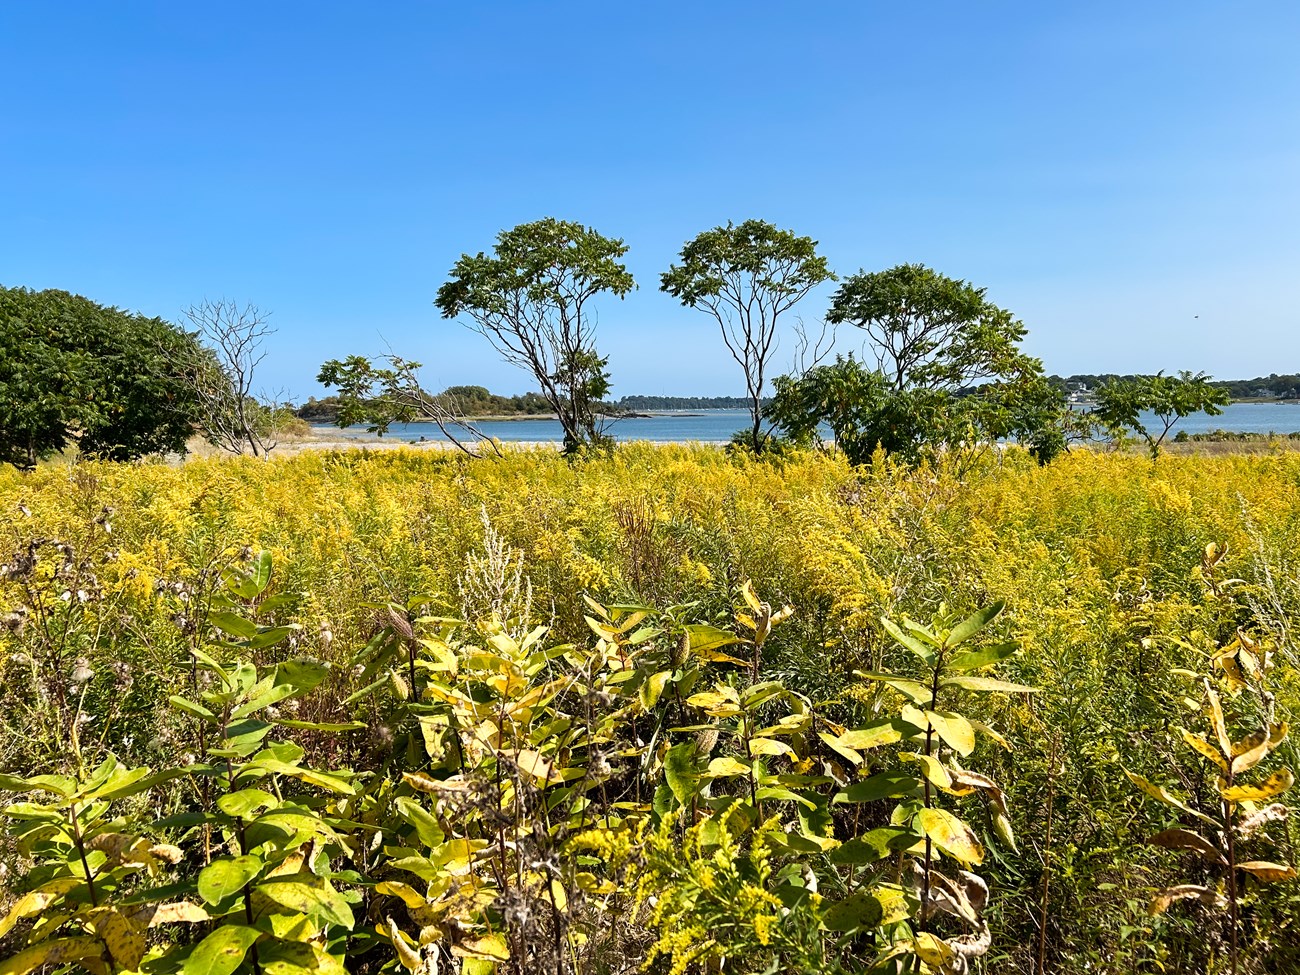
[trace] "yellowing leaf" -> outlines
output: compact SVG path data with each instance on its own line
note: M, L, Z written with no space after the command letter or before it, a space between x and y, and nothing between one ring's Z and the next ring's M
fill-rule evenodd
M1206 679L1205 686L1211 721L1222 754L1231 755L1231 742L1227 732L1219 696Z
M1291 787L1294 781L1293 775L1289 769L1283 769L1274 773L1261 783L1254 785L1240 785L1228 787L1221 783L1219 790L1223 798L1230 802L1257 801L1269 799L1286 791Z
M427 899L410 885L397 881L385 881L376 884L375 889L376 893L399 897L408 908L419 909L427 906Z
M142 960L145 948L144 934L136 928L129 918L113 907L104 906L91 911L88 918L93 929L107 949L116 967L130 971L136 970Z
M0 938L8 933L18 921L41 913L66 893L82 885L84 881L71 877L64 877L46 884L38 890L27 893L18 899L11 908L7 916L0 923Z
M1211 906L1221 907L1226 904L1224 898L1208 888L1200 885L1178 885L1161 891L1152 901L1148 908L1148 913L1154 916L1163 913L1176 901L1190 899L1194 899Z
M759 756L794 755L794 751L787 743L771 738L754 738L749 741L748 746L751 756Z
M398 960L407 971L419 971L424 969L424 960L420 956L420 952L407 943L407 937L400 931L394 919L389 917L389 940L398 954Z
M652 709L659 699L671 676L671 671L661 671L649 676L640 688L639 697L642 706L647 710Z
M1287 733L1287 725L1283 723L1278 725L1271 725L1266 731L1262 730L1233 745L1234 756L1231 763L1231 770L1234 775L1250 770L1261 761L1284 740Z
M949 969L949 964L955 957L955 952L945 941L932 933L925 932L917 935L911 945L912 951L928 966L935 971L945 971Z
M1245 871L1258 879L1268 883L1284 881L1294 879L1297 875L1295 869L1287 865L1263 861L1248 861L1237 864L1238 869Z
M1170 806L1202 820L1212 825L1218 825L1212 818L1193 809L1184 802L1176 797L1163 787L1151 782L1143 777L1127 770L1124 770L1126 776L1148 795Z
M564 777L553 767L552 763L536 751L527 749L520 749L513 756L514 761L521 772L531 777L536 785L540 786L562 782ZM502 753L509 755L508 750Z
M984 850L971 829L957 817L943 809L930 808L921 810L917 815L917 820L922 832L931 839L938 848L966 865L981 863L984 855Z
M952 777L948 770L937 758L919 753L905 752L900 752L898 757L921 764L925 778L940 789L949 789L952 784Z
M714 778L723 778L746 775L750 772L750 767L733 757L729 756L723 756L710 761L707 771L708 776Z
M1222 754L1206 739L1182 728L1178 728L1177 731L1186 743L1204 757L1212 762L1222 771L1226 772L1228 768L1228 763Z
M504 935L497 933L475 937L470 937L463 940L452 948L452 953L458 957L473 958L491 961L507 961L510 957L509 951Z
M26 975L49 966L91 959L102 955L103 947L97 937L62 938L41 942L0 961L0 975Z
M1208 860L1225 864L1226 860L1218 849L1208 840L1198 834L1185 829L1175 828L1163 831L1150 837L1149 843L1171 849L1187 849L1195 851Z
M961 715L949 712L927 711L923 713L940 738L962 756L968 755L975 749L975 732L970 723Z
M835 739L835 746L857 750L867 750L900 741L903 737L903 732L892 719L885 719L857 729L849 729Z

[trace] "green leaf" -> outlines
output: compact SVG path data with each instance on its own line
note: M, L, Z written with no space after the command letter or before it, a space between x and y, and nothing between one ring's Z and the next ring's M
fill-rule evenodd
M906 633L888 618L882 617L881 621L884 628L895 641L915 654L924 662L928 664L934 660L935 649L927 645L916 637Z
M991 678L963 675L944 678L941 682L941 687L959 687L964 689L983 692L1024 693L1028 694L1039 693L1041 689Z
M696 769L695 757L696 747L694 743L687 741L674 746L665 753L664 761L665 779L674 796L685 806L698 788L699 775Z
M215 906L243 889L260 872L264 865L260 859L251 855L243 855L229 859L215 860L201 871L198 880L198 892L205 902Z
M760 801L766 800L787 801L796 802L809 809L817 809L817 803L810 799L791 790L777 786L764 786L756 790L756 798Z
M255 594L259 595L266 589L270 582L272 574L272 556L269 550L261 550L256 557L250 579L256 590Z
M233 817L249 819L253 818L252 814L264 807L273 805L280 801L273 795L258 788L249 788L226 794L217 798L216 805L225 814Z
M846 841L839 847L829 853L830 863L846 865L863 865L873 863L885 858L898 851L908 849L917 842L915 835L910 831L899 827L881 827Z
M995 664L1015 654L1019 649L1019 645L1015 643L1003 643L965 652L956 655L947 662L946 668L958 671L966 671L975 670Z
M337 722L317 722L292 719L273 718L274 723L289 728L327 732L342 732L358 730L362 730L368 727L367 723L363 721Z
M882 903L869 893L861 891L833 903L827 907L823 916L823 922L826 928L832 931L847 932L874 928L879 925L883 916Z
M744 663L736 658L717 653L720 648L744 642L741 638L730 632L708 624L692 624L684 627L689 643L690 652L701 655L705 660Z
M315 944L310 942L275 940L258 947L258 963L264 975L348 975L341 959L331 955Z
M435 849L443 843L446 837L436 818L413 799L406 797L398 797L395 801L395 806L402 819L415 828L419 840L427 849Z
M206 937L195 947L182 966L182 975L231 975L241 964L250 947L257 941L261 933L252 927L234 924L223 924Z
M209 613L209 622L222 631L242 639L248 639L257 635L259 628L256 623L234 613L222 611Z
M929 689L916 680L898 677L889 673L874 671L854 670L855 675L866 679L884 683L898 691L914 703L919 704L929 703L930 695Z
M259 758L243 767L238 777L243 778L260 771L280 774L296 778L306 783L338 793L350 795L355 794L355 788L347 781L339 776L304 768L273 758Z
M286 625L264 628L259 628L256 634L244 641L243 646L249 649L262 649L280 644L286 640L295 632L302 628L297 624L286 624Z
M947 647L951 648L959 645L977 634L1003 611L1006 602L999 600L973 613L951 630L945 642Z
M208 721L216 721L216 715L206 707L178 695L173 695L168 698L173 707Z
M876 774L863 781L851 783L835 795L833 803L852 803L871 802L886 798L897 798L918 796L923 792L922 781L916 776L900 770L888 770Z

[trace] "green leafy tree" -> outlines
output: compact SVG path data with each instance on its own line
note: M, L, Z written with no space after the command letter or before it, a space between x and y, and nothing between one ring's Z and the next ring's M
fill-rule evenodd
M756 451L762 448L762 399L767 368L777 345L777 321L815 286L834 277L825 259L816 253L817 242L758 219L703 231L683 247L680 264L673 265L661 277L661 289L688 307L704 310L718 321L726 348L743 370L752 417L751 444Z
M1112 380L1099 387L1096 393L1097 403L1092 415L1115 434L1129 429L1146 441L1152 460L1158 458L1162 445L1173 426L1181 419L1200 411L1214 417L1223 413L1222 407L1230 403L1230 394L1226 389L1212 384L1209 375L1181 370L1176 376L1155 375ZM1155 422L1148 426L1142 416L1144 412L1154 414Z
M192 338L163 320L124 312L63 291L0 287L0 461L27 468L46 457L75 443L82 453L119 461L165 451L183 452L192 430L193 398L170 365L195 345Z
M874 371L852 356L777 381L777 396L769 414L779 426L797 439L814 439L819 422L826 422L835 433L837 443L856 464L866 460L877 446L910 459L938 445L978 445L1012 437L1027 445L1043 463L1064 449L1069 412L1062 391L1044 378L1041 362L1018 347L1026 332L1022 323L987 300L985 290L918 265L902 265L883 272L853 274L835 293L826 319L833 324L850 324L866 331L877 366Z
M354 355L342 360L330 360L323 364L317 378L323 386L339 389L333 420L341 428L365 422L370 432L383 436L393 422L432 421L459 450L471 455L476 453L465 441L468 437L488 445L499 454L497 445L468 421L458 407L458 401L447 393L434 395L424 390L417 377L421 363L408 361L396 356L387 356L388 366L377 365L365 356ZM458 428L461 434L454 433L452 428Z
M596 407L610 390L606 357L599 356L595 344L595 318L589 306L595 297L606 292L622 297L634 288L634 279L620 260L628 249L621 240L606 237L580 224L547 218L500 232L492 254L462 255L450 272L450 279L438 291L436 304L445 319L466 315L472 328L486 337L505 360L531 372L563 428L566 451L607 442Z

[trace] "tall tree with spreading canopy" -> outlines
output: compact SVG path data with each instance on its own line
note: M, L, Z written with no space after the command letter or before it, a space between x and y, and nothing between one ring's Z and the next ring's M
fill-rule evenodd
M1064 448L1068 410L1061 392L1044 379L1041 362L1019 348L1027 330L1019 320L987 299L985 290L915 263L875 273L860 272L846 279L833 296L826 320L836 325L849 324L867 332L867 356L875 358L876 370L852 356L796 376L780 377L771 413L781 427L797 439L814 438L818 420L829 422L843 448L855 462L864 461L877 446L909 458L938 445L978 445L1013 436L1030 447L1040 460L1049 460Z
M1180 371L1176 376L1165 376L1163 372L1153 375L1111 380L1101 385L1096 392L1097 405L1091 413L1105 428L1116 434L1130 429L1145 441L1152 460L1157 459L1167 435L1178 420L1194 413L1203 412L1211 416L1222 415L1223 407L1231 401L1227 389L1213 385L1208 374ZM1155 422L1147 425L1142 416L1145 411L1154 414Z
M752 417L751 444L755 451L762 449L762 401L768 365L776 348L778 319L818 284L834 278L825 258L816 253L817 242L758 219L703 231L683 247L680 264L673 264L661 277L661 290L681 301L683 305L705 311L718 322L726 348L743 370Z
M436 305L445 319L467 316L471 328L485 336L504 360L529 371L562 425L566 452L607 441L596 407L610 390L606 357L599 356L595 343L596 318L589 305L596 296L608 292L622 298L636 286L621 259L628 250L622 240L606 237L581 224L548 218L499 232L492 254L462 255L450 271L450 278L438 291Z
M866 332L880 372L895 390L958 390L991 380L1005 380L1025 373L1041 373L1041 362L1021 352L1020 345L1026 334L1025 326L1010 313L987 300L986 289L946 276L920 264L903 264L878 273L860 272L847 278L834 294L826 319L835 324L850 324Z
M24 468L73 444L84 455L122 461L157 452L183 452L192 430L194 402L173 364L194 349L194 339L163 320L125 312L64 291L0 287L0 461Z

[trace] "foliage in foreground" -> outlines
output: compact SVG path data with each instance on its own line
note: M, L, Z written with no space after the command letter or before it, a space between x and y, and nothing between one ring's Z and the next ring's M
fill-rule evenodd
M476 626L416 613L422 604L377 606L381 626L358 660L363 687L348 702L376 698L403 745L387 761L359 771L309 764L294 735L359 733L368 724L286 718L330 670L311 658L268 659L294 628L267 621L290 594L269 595L271 559L265 551L245 569L224 569L191 633L188 696L172 694L169 704L187 719L192 760L155 769L122 765L110 751L92 768L79 737L83 704L77 704L63 773L0 777L0 786L20 797L4 809L17 855L29 862L22 893L0 924L16 947L0 970L20 975L71 962L93 973L372 972L398 964L412 971L565 972L599 970L590 949L614 918L645 918L658 937L645 954L646 968L662 956L677 973L703 962L770 970L962 972L989 948L986 883L973 873L941 873L944 858L968 869L982 862L985 849L970 826L936 801L939 793L993 795L1000 833L1011 843L1005 798L991 778L960 767L984 725L938 707L940 691L1031 691L979 675L1015 651L1013 643L961 651L1002 609L998 604L963 620L885 627L925 663L924 681L864 672L909 699L897 715L845 728L777 681L758 679L766 637L792 610L774 611L745 584L735 633L643 607L606 607L588 599L594 644L549 644L543 628L497 618ZM34 613L50 610L41 582L62 583L37 562L22 572ZM888 826L864 831L858 806L883 800L893 807ZM178 811L158 819L152 812L170 792ZM87 621L67 607L66 625ZM896 760L876 754L898 743ZM752 660L726 652L750 646Z
M904 718L903 709L961 714L976 732L975 752L962 757L930 722L944 766L995 781L1005 800L1016 849L999 837L996 796L984 788L958 798L933 787L932 805L966 822L983 850L985 970L1192 972L1227 970L1235 929L1240 971L1285 971L1296 962L1296 883L1238 873L1238 920L1198 896L1149 914L1158 892L1189 883L1229 900L1228 871L1195 851L1146 843L1173 828L1223 844L1199 816L1142 797L1121 766L1222 825L1217 768L1172 729L1217 737L1198 717L1208 698L1196 673L1210 676L1233 741L1293 716L1300 577L1291 542L1300 528L1300 463L1294 455L1219 458L1070 456L1044 469L1014 450L956 480L944 466L904 470L878 459L862 470L798 451L764 462L702 449L632 447L572 464L544 452L473 462L411 454L336 454L279 463L195 463L184 467L91 465L0 476L0 557L1 767L14 776L89 775L111 751L124 768L187 772L102 810L116 832L148 841L109 880L123 897L202 874L209 824L212 862L249 854L263 864L248 884L255 913L290 838L253 834L246 849L204 788L229 779L213 723L167 703L175 693L221 717L205 694L230 692L195 647L240 682L324 674L316 686L237 719L272 726L248 754L229 757L239 782L320 818L344 843L316 833L317 854L292 883L339 893L363 939L338 948L340 903L299 930L349 966L399 964L388 913L407 947L451 970L487 966L497 942L471 940L501 933L535 970L571 948L583 971L632 971L663 941L650 970L669 971L682 923L718 931L733 972L820 954L831 964L867 964L872 932L828 934L823 908L862 888L880 899L878 878L925 856L893 848L873 864L836 864L875 830L913 829L925 802L924 737L862 749L866 778L826 740ZM1034 695L941 690L936 708L908 698L894 681L921 679L928 665L880 622L961 618L1001 600L1009 607L969 647L1015 642L1023 651L996 663L997 678L1042 689ZM749 800L750 772L715 778L720 757L778 776L824 776L827 760L853 773L846 786L753 782L832 797L881 772L911 773L922 794L828 804L835 831L828 838L804 804L763 794L753 815L720 835L690 832L721 799ZM503 729L496 690L510 675L563 682L518 743L439 725L454 710ZM433 849L398 812L413 800L435 817L455 880L442 890L392 862ZM176 950L240 919L192 891L175 895L219 920L161 922L142 933L147 950ZM1241 843L1239 863L1293 864L1294 820L1277 817ZM1268 655L1267 694L1229 686L1215 659L1253 644ZM595 770L580 810L574 785L514 768L507 749L536 752L554 768ZM782 688L755 716L707 714L733 703L691 696L746 692L772 680ZM796 608L759 640L741 587L747 578L762 601ZM247 539L274 550L275 576L252 598L234 592L264 564L240 551ZM0 845L9 908L26 892L32 860ZM824 905L793 909L740 890L808 889L806 865ZM500 856L496 830L519 813L551 817ZM1243 778L1251 786L1297 763L1291 736ZM708 627L752 642L682 650L687 627ZM473 784L445 795L419 791L401 773L452 782L456 768ZM980 938L981 928L940 912L927 935ZM0 946L7 955L24 948L33 923L63 916L55 909L16 924ZM257 950L306 952L284 928L258 934ZM507 864L470 894L462 879L478 862ZM279 766L266 776L240 768L269 759L326 778L314 783ZM747 738L787 744L795 755L752 755ZM792 850L790 841L838 840L849 852ZM944 852L935 870L980 900ZM674 881L656 881L638 908L637 881L661 867ZM463 694L471 704L428 700L433 683ZM816 725L787 735L758 733L803 718ZM589 847L566 847L574 811ZM428 907L377 889L406 883ZM459 912L490 896L489 923ZM527 658L568 647L531 674ZM603 639L614 657L588 676ZM575 722L543 732L557 707ZM712 867L718 891L692 895ZM566 895L557 951L555 892ZM599 722L623 709L606 743ZM529 619L550 625L529 645ZM172 822L202 808L206 822ZM586 590L608 615L572 594ZM421 944L426 929L451 933Z

